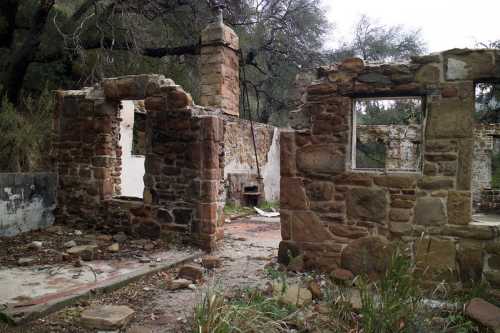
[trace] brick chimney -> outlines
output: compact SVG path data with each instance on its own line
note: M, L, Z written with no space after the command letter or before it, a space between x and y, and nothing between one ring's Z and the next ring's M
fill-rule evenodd
M200 61L201 83L201 90L200 105L207 106L221 108L225 113L239 117L239 100L240 96L239 73L239 58L238 54L239 46L239 39L236 33L229 27L224 24L220 15L218 21L210 24L201 32L201 57Z

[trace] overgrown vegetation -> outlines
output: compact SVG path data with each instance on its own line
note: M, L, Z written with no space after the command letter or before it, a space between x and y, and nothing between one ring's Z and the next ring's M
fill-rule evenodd
M53 97L47 89L44 89L41 95L35 98L29 95L23 97L20 105L16 107L4 97L1 103L0 112L0 157L0 171L21 172L30 172L48 169L51 138L51 131L54 108L54 102Z

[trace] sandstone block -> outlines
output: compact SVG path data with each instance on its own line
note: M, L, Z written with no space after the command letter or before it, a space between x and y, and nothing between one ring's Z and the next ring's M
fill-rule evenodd
M282 177L280 181L281 182L280 195L280 206L286 209L292 209L299 210L308 209L309 205L309 201L306 195L306 193L302 179L298 178L294 178Z
M322 144L309 146L296 150L297 166L300 171L307 173L339 173L344 171L346 167L345 159L345 155L338 152L334 145Z
M375 184L379 186L391 188L411 188L415 187L416 182L416 178L413 176L375 176L374 179Z
M387 268L392 252L389 242L385 238L378 236L369 236L354 240L346 246L342 252L341 261L341 266L356 275L365 274L372 278L376 278L381 276Z
M443 201L439 198L429 197L422 197L417 199L415 209L415 215L414 219L416 224L428 226L433 226L442 225L447 223L447 218L445 208Z
M119 305L98 305L83 311L81 315L81 319L82 325L90 329L107 330L112 330L119 329L126 325L132 318L135 312L135 311L127 306Z
M418 185L421 189L428 190L434 190L449 189L453 188L454 185L453 178L447 177L425 176L419 180Z
M472 218L472 206L471 193L468 191L459 192L461 191L449 191L448 194L447 206L448 218L449 223L453 224L464 225L468 225Z
M352 188L348 196L347 207L348 215L357 218L363 218L375 221L383 221L387 214L388 200L386 191L381 189L367 188Z
M330 232L327 227L323 225L318 217L314 212L308 211L297 211L293 213L291 221L291 240L301 242L323 242L334 238Z
M474 298L468 302L465 307L465 312L468 316L494 331L494 332L498 332L500 329L500 309L494 305L482 299L478 298Z
M463 240L459 240L459 249L457 255L459 266L460 279L464 284L468 285L481 282L483 269L483 252L481 243L477 241Z
M417 267L422 273L424 276L436 281L443 279L449 281L455 281L456 263L456 249L454 241L446 239L430 238L416 240L415 249L415 260Z
M178 278L181 278L190 280L194 282L201 281L203 278L203 272L199 267L192 265L186 265L181 267L178 273Z
M402 222L407 222L410 220L411 216L411 211L407 209L400 209L394 208L390 210L390 214L389 215L391 221Z
M365 66L363 60L359 58L348 58L344 60L343 60L340 66L341 69L353 72L358 73L362 72Z

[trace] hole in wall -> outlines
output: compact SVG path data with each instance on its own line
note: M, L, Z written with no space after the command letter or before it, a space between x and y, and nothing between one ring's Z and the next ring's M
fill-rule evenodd
M145 166L145 128L146 114L143 101L122 100L121 104L120 117L120 144L122 148L121 163L122 161L121 182L121 197L138 198L143 199Z
M416 172L421 170L421 160L422 126L423 120L422 99L418 97L405 97L401 98L363 98L354 100L352 151L352 170L373 171Z

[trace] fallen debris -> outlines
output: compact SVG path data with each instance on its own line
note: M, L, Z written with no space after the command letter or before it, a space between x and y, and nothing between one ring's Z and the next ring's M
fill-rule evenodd
M178 274L178 278L182 278L190 280L193 282L197 282L202 280L203 278L203 273L201 269L193 265L186 265L182 267L181 267Z
M500 309L494 305L480 298L473 298L466 304L465 309L465 313L471 318L477 321L483 325L491 329L495 332L500 332Z
M172 290L184 289L189 288L189 287L192 283L192 281L187 279L174 279L176 280L169 281L167 284L167 289Z
M222 262L220 258L213 256L209 255L202 257L202 266L207 269L212 269L217 268L222 266Z
M256 207L254 207L254 209L259 215L270 218L271 217L276 217L280 216L280 213L278 212L266 212Z
M126 325L132 318L135 311L127 306L119 305L99 305L90 308L82 312L81 317L81 321L82 325L90 329L109 330L119 329Z

